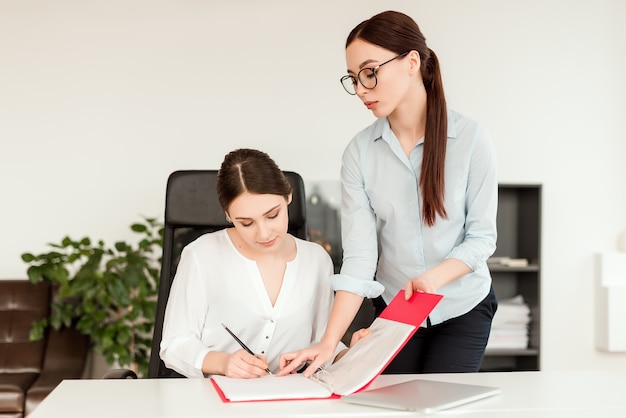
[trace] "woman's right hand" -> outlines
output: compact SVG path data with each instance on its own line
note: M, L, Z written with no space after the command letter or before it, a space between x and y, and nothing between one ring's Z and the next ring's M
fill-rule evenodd
M370 329L368 328L363 328L356 331L352 334L350 343L350 347L353 347L356 343L362 339L370 333Z
M323 365L330 361L333 357L335 353L336 345L328 344L320 342L304 349L293 352L281 354L279 365L280 370L277 376L283 376L291 373L295 373L305 362L310 362L309 366L302 372L306 377L310 377L312 375Z
M352 335L350 344L350 348L352 348L355 344L366 336L370 334L370 329L368 328L363 328L354 332ZM334 360L334 362L336 362L340 359L348 352L349 348L347 348L338 353Z
M224 369L224 375L229 377L240 378L257 378L268 374L265 370L268 366L267 359L263 356L254 356L242 349L228 355L225 360Z

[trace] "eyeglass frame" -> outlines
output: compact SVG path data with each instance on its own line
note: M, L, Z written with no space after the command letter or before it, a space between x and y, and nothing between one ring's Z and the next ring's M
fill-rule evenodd
M374 89L377 85L378 81L377 72L382 66L408 54L411 51L406 51L374 67L365 67L360 70L355 77L348 74L341 77L340 82L342 86L347 93L351 95L357 95L356 91L357 81L365 88L369 90ZM360 74L365 70L370 70L374 76L375 81L373 87L367 87L360 78ZM344 84L344 80L348 79L352 79L353 93L349 91Z

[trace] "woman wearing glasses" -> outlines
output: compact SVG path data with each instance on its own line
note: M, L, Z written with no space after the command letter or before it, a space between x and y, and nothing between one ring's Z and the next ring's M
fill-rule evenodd
M373 298L378 315L399 290L404 290L407 299L415 292L439 293L445 296L421 328L387 368L384 373L419 373L472 372L479 371L497 305L486 260L495 251L496 237L497 186L495 154L488 135L480 124L446 107L438 59L428 46L418 26L409 16L388 10L357 25L349 34L346 44L347 75L341 78L342 85L349 94L355 95L378 118L374 123L357 134L345 149L341 169L343 262L340 274L330 277L336 294L330 318L324 335L319 343L296 352L286 353L281 357L282 375L291 372L290 363L299 364L306 360L313 360L305 373L309 375L332 356L336 346L355 316L364 298Z

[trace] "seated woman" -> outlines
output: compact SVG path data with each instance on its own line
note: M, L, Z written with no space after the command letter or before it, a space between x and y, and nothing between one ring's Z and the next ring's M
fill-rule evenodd
M288 208L293 190L281 170L267 154L253 149L238 149L227 154L218 173L217 182L218 199L232 227L203 235L183 249L166 308L160 354L166 366L188 377L200 377L215 374L244 378L256 378L278 370L280 353L292 351L319 341L324 332L332 304L333 294L326 280L333 274L333 266L329 254L318 244L296 238L288 233ZM226 325L256 356L245 351L221 324ZM340 344L336 354L346 347Z

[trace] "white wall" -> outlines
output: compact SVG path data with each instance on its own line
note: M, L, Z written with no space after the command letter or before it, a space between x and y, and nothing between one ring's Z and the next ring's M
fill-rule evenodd
M196 1L192 0L1 0L0 7L0 174L2 237L0 241L0 278L26 277L20 253L44 251L46 242L57 242L64 236L102 238L109 242L130 237L128 226L142 215L161 217L166 176L175 169L217 168L225 153L243 145L267 150L283 169L299 171L307 181L337 180L342 150L353 134L372 120L372 116L340 87L338 79L346 71L342 44L353 25L381 10L382 2L319 0L307 2L283 0ZM618 233L626 228L626 147L623 135L626 129L626 28L621 23L626 7L622 0L539 0L517 1L461 0L387 0L383 8L405 11L415 17L441 61L450 106L483 122L492 133L499 158L501 183L543 183L542 369L602 368L626 371L626 354L607 354L595 350L593 336L593 253L614 250Z

